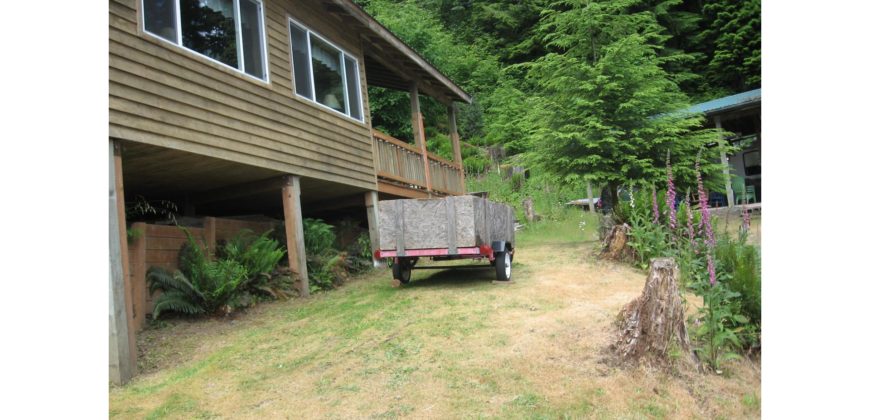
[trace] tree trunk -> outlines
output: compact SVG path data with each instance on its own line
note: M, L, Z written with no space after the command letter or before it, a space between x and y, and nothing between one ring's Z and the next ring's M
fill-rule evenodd
M696 365L696 361L691 352L685 321L685 314L677 283L679 270L673 258L656 258L651 261L649 274L642 295L625 306L619 315L619 337L614 347L618 357L624 361L644 359L669 365L681 359L690 360Z
M533 201L531 197L528 197L524 199L522 203L525 215L528 222L535 222L540 220L540 216L535 213Z
M604 258L615 260L620 260L627 259L631 254L631 250L627 245L630 226L627 224L613 226L604 238L604 248L600 254Z

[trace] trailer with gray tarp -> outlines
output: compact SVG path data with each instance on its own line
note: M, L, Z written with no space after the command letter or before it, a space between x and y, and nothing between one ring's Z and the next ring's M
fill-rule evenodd
M431 268L451 268L451 266L437 267L415 267L420 258L428 257L434 261L462 259L486 260L495 268L497 280L508 281L511 276L511 263L514 252L514 211L509 205L493 202L479 196L465 195L431 199L409 199L379 201L379 214L378 243L374 245L376 258L386 258L392 260L393 277L403 283L409 283L412 269Z

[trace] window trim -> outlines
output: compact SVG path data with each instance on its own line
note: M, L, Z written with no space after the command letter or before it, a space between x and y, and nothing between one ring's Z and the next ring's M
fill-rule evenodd
M355 55L349 53L343 48L337 45L316 31L311 29L290 16L286 16L289 22L288 26L289 60L291 74L293 75L292 79L293 91L295 97L300 98L317 106L342 116L356 123L366 124L366 115L362 93L362 78L360 70L359 61ZM316 90L314 83L313 62L311 42L311 35L316 36L321 41L341 52L341 72L346 101L346 113L336 110L317 101ZM308 67L311 86L311 90L312 100L298 93L293 58L292 31L289 24L295 25L306 32L306 43L308 47ZM350 106L350 93L346 78L345 63L345 58L349 58L356 63L357 94L360 112L359 120L351 115Z
M144 0L139 0L141 29L144 34L161 42L169 44L193 54L199 58L203 58L208 61L230 69L244 76L261 83L271 84L269 67L268 52L268 47L266 35L265 17L266 9L264 3L265 0L246 0L257 4L259 6L260 42L262 46L264 78L262 78L249 74L244 71L244 61L243 48L241 40L242 35L241 30L240 0L232 0L234 4L234 12L236 16L237 50L238 61L241 68L237 68L208 56L183 45L182 29L180 11L180 0L174 0L175 10L176 37L178 41L174 42L162 37L147 30L145 24L145 11Z

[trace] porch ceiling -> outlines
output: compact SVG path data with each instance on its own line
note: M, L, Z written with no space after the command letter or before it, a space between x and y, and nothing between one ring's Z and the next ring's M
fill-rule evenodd
M196 206L197 213L211 215L280 212L282 208L280 191L285 173L196 154L129 141L122 141L122 161L125 197L128 201L138 195L150 199L170 199L181 205L187 200ZM306 205L315 206L323 202L341 203L346 201L350 207L362 202L364 189L317 179L302 177L301 182L301 197L304 211Z

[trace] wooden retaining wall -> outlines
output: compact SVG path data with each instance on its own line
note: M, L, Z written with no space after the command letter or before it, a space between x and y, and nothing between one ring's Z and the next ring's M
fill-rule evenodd
M147 270L153 266L165 268L171 272L177 269L179 252L188 238L178 226L157 225L142 223L134 223L130 228L141 233L136 239L129 242L130 273L132 290L133 310L133 319L137 331L142 329L146 322L146 315L152 313L154 305L153 298L148 292L146 277ZM203 222L203 227L186 227L193 237L213 252L218 241L230 239L244 229L260 234L274 228L276 223L243 221L238 220L206 217Z

